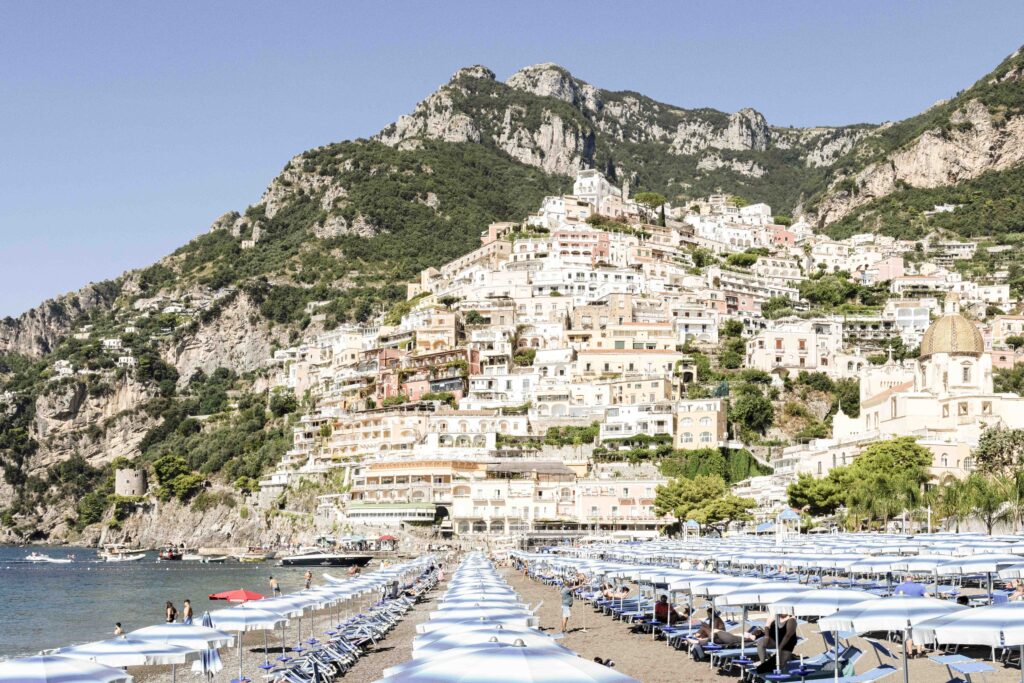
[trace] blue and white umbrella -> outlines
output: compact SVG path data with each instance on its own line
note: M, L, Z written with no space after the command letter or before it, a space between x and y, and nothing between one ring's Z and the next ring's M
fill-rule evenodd
M904 596L894 596L883 598L875 598L844 609L832 615L819 620L819 628L839 631L846 630L861 633L871 631L902 631L906 641L912 628L921 622L968 609L964 606L930 597ZM906 648L903 648L903 658L904 682L909 683Z
M243 660L243 633L249 631L263 631L272 630L286 623L288 618L278 613L256 608L237 607L218 610L209 613L214 628L227 631L233 631L238 633L237 645L239 657L239 679L243 678L242 672Z
M107 640L98 641L62 648L55 652L59 656L92 661L108 666L116 667L162 665L172 665L183 664L197 656L199 648L191 648L150 641L127 638L115 638Z
M918 641L944 644L971 645L980 645L992 647L1018 647L1024 655L1024 603L1017 603L994 605L954 612L948 615L919 623L913 630L913 638ZM1021 670L1022 681L1024 681L1024 669Z
M376 683L435 683L441 681L455 683L635 683L635 679L604 666L577 656L560 653L556 650L542 649L514 645L465 651L461 656L427 661L419 666L379 679Z
M55 655L41 655L5 661L0 666L0 683L132 683L133 677L121 669L107 666L91 661Z

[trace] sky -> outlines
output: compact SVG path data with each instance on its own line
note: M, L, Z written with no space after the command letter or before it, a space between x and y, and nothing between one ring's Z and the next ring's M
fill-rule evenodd
M252 204L290 157L316 145L373 135L443 83L461 66L484 63L503 79L524 65L555 61L586 81L610 90L630 89L682 107L757 108L773 125L828 125L895 120L909 116L971 84L1024 42L1024 2L979 0L973 2L862 0L858 2L786 1L653 2L556 1L340 2L52 2L0 2L0 316L15 315L52 296L149 264L206 230L219 215Z

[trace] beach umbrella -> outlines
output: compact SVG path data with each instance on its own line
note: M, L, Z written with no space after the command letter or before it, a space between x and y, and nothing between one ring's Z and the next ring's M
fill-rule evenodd
M905 642L909 637L909 632L915 625L924 621L967 609L962 605L928 597L894 596L883 598L875 598L846 608L819 620L819 629L846 630L862 633L869 631L902 631ZM903 658L904 683L909 683L906 647L903 647Z
M506 646L466 650L461 656L425 661L422 665L379 679L377 683L435 683L442 680L451 683L495 683L499 681L522 683L630 683L636 680L609 668L574 655L563 654L555 650L534 648L523 645Z
M510 645L518 641L531 648L555 648L564 653L570 652L547 634L535 630L487 628L474 631L443 634L415 650L412 656L414 661L436 658L451 652L469 647L485 646L492 642ZM388 671L383 675L392 675Z
M819 589L813 590L797 591L785 596L779 596L767 606L768 612L774 617L780 614L789 614L795 617L824 617L877 597L866 591L851 589ZM835 637L835 649L836 663L834 678L839 679L838 655L838 637ZM818 626L824 632L830 629ZM779 665L779 656L777 652L777 669Z
M722 606L742 606L742 611L740 636L740 659L745 661L746 625L748 607L752 605L764 605L770 603L779 598L812 590L807 587L795 586L786 582L760 582L739 588L725 593L716 598L716 603Z
M198 649L217 648L232 644L235 639L233 635L206 625L188 625L180 623L168 623L147 627L130 632L126 637L130 639L152 641ZM212 621L209 617L209 613L204 613L203 622Z
M87 643L63 648L56 651L58 656L94 661L107 666L116 667L183 664L197 654L197 649L146 640L139 640L125 637Z
M176 680L176 666L195 658L200 648L186 647L159 642L122 637L63 648L57 651L58 655L71 658L88 660L111 667L166 665L172 665L172 681Z
M438 640L461 635L469 635L482 631L488 631L503 641L511 641L517 637L538 635L538 630L529 627L509 625L484 620L471 622L463 622L457 625L453 625L451 629L442 629L426 634L416 636L412 641L413 658L418 658L418 652Z
M981 645L993 648L1017 646L1024 655L1024 603L1008 603L958 611L919 623L913 630L913 638L922 642L950 643L960 645ZM1020 674L1024 682L1024 668Z
M210 600L223 600L235 603L242 603L250 601L263 599L264 595L243 589L237 589L211 594L208 596Z
M133 677L121 669L107 666L91 661L55 655L41 655L4 661L0 666L0 683L132 683Z
M199 661L193 663L192 672L204 674L212 680L214 675L224 668L219 652L211 642L209 649L202 650ZM202 620L202 627L212 629L212 619L208 611L204 613Z
M240 607L217 610L210 613L211 622L215 628L228 631L234 631L238 633L237 645L239 657L239 679L243 678L242 672L243 662L243 642L242 633L249 631L264 631L271 630L287 622L287 618L280 614L266 610L241 606ZM265 646L266 648L266 636L264 632Z
M470 618L461 617L453 618L433 618L416 626L417 633L421 635L430 634L436 631L442 631L446 633L452 633L475 630L482 625L497 626L502 626L506 628L532 628L532 618L524 616L522 617L490 618L486 617Z

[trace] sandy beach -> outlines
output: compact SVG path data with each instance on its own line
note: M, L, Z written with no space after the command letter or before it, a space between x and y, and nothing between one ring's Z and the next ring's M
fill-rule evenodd
M438 598L444 591L444 584L440 584L406 614L403 620L381 641L370 647L367 652L341 680L367 683L379 679L385 669L410 660L416 625L427 619ZM263 632L244 633L242 665L244 675L257 682L263 680L263 671L258 668L265 661ZM323 610L314 613L313 620L319 637L331 622L331 614L344 617L365 607L374 600L375 596L365 596L336 606L333 611ZM171 667L133 667L128 670L135 676L136 683L172 683ZM213 678L214 682L229 681L238 677L238 651L232 647L222 649L221 653L224 669ZM268 632L269 654L271 662L281 654L280 631ZM201 681L200 677L192 672L190 664L178 667L177 681ZM292 620L288 627L286 643L290 646L297 638L298 620ZM311 618L303 618L303 638L309 638Z
M720 683L731 679L718 673L707 663L694 662L685 652L676 650L647 634L633 633L630 626L593 611L590 606L577 601L568 630L560 642L584 658L611 658L619 671L645 683ZM433 590L424 601L415 606L386 638L370 648L367 653L341 680L357 683L370 683L380 678L385 669L410 660L417 625L425 620L446 588L443 583ZM534 581L511 569L503 569L502 573L525 602L535 605L543 601L538 613L542 630L551 634L558 634L560 617L559 596L555 588ZM258 666L264 661L262 632L245 634L242 671L255 681L263 680ZM950 680L946 668L925 658L910 660L910 680L915 683L927 683ZM824 650L824 644L814 625L803 625L799 632L805 639L796 650L797 655L813 656ZM171 683L170 667L144 667L132 671L139 683ZM1014 683L1020 680L1020 671L997 662L992 664L995 671L983 675L987 683ZM221 652L225 667L213 681L229 681L237 676L237 650L227 647ZM857 664L856 673L862 673L878 665L878 660L865 639L853 638L850 642L866 653ZM339 607L343 616L363 606L372 598L367 597ZM316 614L317 631L322 633L330 619L325 610ZM279 633L271 635L270 660L280 654ZM960 651L983 661L989 656L986 650L974 648ZM199 680L187 667L179 667L178 681ZM297 628L294 621L289 627L289 643ZM897 682L903 679L898 672L886 680ZM884 643L898 656L900 646ZM304 634L308 634L309 618L303 620ZM902 662L898 660L884 662L900 668Z
M736 678L717 674L710 664L695 662L687 653L673 649L662 640L655 641L650 634L633 634L629 625L598 613L577 600L567 634L560 642L586 659L610 658L616 663L616 669L645 683L722 683ZM538 613L542 629L549 633L557 633L560 625L560 603L557 589L524 577L520 572L505 568L502 573L524 601L533 605L544 601ZM925 658L909 660L910 681L917 683L936 683L951 679L946 668ZM796 650L796 655L813 656L826 649L815 625L803 625L799 632L805 639ZM984 674L984 680L990 683L1012 683L1021 681L1020 671L997 662L991 665L996 671ZM877 666L878 661L867 642L860 638L852 638L851 643L866 652L855 667L858 674ZM960 652L981 660L989 656L986 649L962 648ZM896 673L885 680L896 683L902 680L902 673ZM884 643L895 654L900 655L899 645ZM883 662L901 668L900 660ZM983 680L977 674L974 680Z

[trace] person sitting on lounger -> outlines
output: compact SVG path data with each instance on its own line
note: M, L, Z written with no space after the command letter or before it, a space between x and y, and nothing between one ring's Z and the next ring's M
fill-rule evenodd
M780 613L776 617L775 622L766 628L766 634L755 643L760 663L756 669L758 673L766 673L774 670L777 663L781 668L791 659L798 640L797 631L797 622L794 616ZM775 648L778 650L778 657L768 655L767 650Z
M668 601L667 595L661 595L654 608L654 616L655 620L663 624L673 625L685 619L685 617L676 610Z

